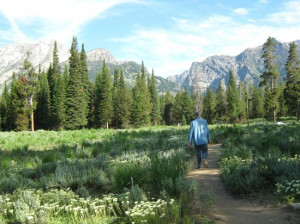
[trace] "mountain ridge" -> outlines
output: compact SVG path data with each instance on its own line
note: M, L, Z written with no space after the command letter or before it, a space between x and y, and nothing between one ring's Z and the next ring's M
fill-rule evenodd
M236 83L240 80L247 82L252 82L256 85L258 85L260 76L264 69L263 59L261 58L262 54L262 45L260 46L246 49L239 54L235 56L219 55L215 55L208 57L201 62L193 62L189 69L178 75L166 77L170 81L177 82L183 89L186 85L189 91L191 91L192 84L197 74L199 78L198 84L201 88L202 92L209 86L215 91L220 80L224 85L228 83L230 70L234 71ZM289 46L290 43L281 42L275 39L276 44L275 48L277 59L278 69L281 75L281 79L286 78L285 69L285 64L288 56ZM296 40L298 57L300 54L300 40Z
M43 40L36 43L17 43L8 45L0 48L0 90L2 89L5 82L10 82L13 72L17 73L20 72L26 57L26 52L30 52L29 60L37 72L40 63L42 70L47 71L49 65L52 61L53 55L54 40L46 41ZM111 52L103 48L98 48L86 53L87 57L87 63L89 74L89 78L94 81L96 75L102 68L104 59L112 76L115 68L119 68L123 70L126 82L129 87L133 87L137 73L141 71L141 65L133 61L117 61ZM155 75L156 78L157 88L160 93L164 93L168 91L179 90L179 86L175 83L171 82L164 78ZM65 64L68 64L68 59L70 55L69 50L65 49L61 43L57 43L58 53L62 71ZM147 69L146 67L147 75L150 75Z

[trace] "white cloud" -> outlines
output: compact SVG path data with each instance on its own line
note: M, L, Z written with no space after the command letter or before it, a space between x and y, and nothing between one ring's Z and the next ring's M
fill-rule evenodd
M249 13L247 9L243 8L236 8L238 9L234 9L233 12L240 15L247 15Z
M6 17L9 22L11 27L9 31L8 37L13 35L15 41L27 41L33 38L26 34L19 28L29 26L36 28L35 32L40 34L39 35L38 39L43 38L54 38L61 41L69 40L72 36L77 34L81 27L84 24L103 13L110 8L116 5L129 2L139 2L139 0L112 0L108 1L104 0L90 0L86 1L74 0L54 0L50 1L32 0L1 0L0 5L0 12Z
M283 26L290 25L299 25L300 11L300 1L290 1L283 3L282 11L274 13L270 14L267 16L265 21L269 22L276 23Z
M110 41L115 41L122 42L122 50L125 58L137 61L144 60L146 66L155 68L155 74L163 76L178 74L189 68L193 61L203 61L206 57L218 54L222 54L234 56L240 53L247 48L262 45L267 39L270 36L274 37L281 41L289 42L300 38L300 25L296 17L298 11L296 2L288 2L279 13L275 13L265 16L265 20L261 21L253 19L248 22L237 20L232 17L221 15L214 15L204 20L199 21L184 19L172 18L174 24L173 28L168 30L160 29L146 29L142 27L138 28L134 34L126 38L110 39ZM282 16L282 26L267 20L274 19ZM291 11L293 16L288 16Z

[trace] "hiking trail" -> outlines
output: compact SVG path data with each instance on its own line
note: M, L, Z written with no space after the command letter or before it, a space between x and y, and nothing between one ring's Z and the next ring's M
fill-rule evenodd
M275 206L259 198L255 199L237 198L232 195L226 190L224 185L221 180L218 162L220 154L220 144L216 144L214 145L208 145L208 160L209 167L207 168L195 169L196 165L196 157L194 157L194 164L193 169L186 176L187 181L195 180L197 182L198 188L190 204L190 207L195 224L201 223L201 217L203 217L203 213L201 215L201 203L200 198L201 192L211 191L215 196L215 204L213 208L209 210L207 214L204 215L210 219L216 221L216 224L300 224L300 212L296 211L291 211L285 208Z

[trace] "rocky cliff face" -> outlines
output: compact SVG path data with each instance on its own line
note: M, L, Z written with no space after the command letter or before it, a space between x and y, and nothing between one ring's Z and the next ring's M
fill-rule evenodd
M21 69L23 65L24 61L26 57L26 53L29 52L29 60L37 70L40 64L42 69L46 70L49 66L49 64L52 60L52 56L54 41L39 41L41 42L28 44L29 43L23 43L13 44L0 48L0 88L5 82L10 80L13 72L18 73ZM69 56L69 51L65 49L60 43L56 46L58 47L59 57L61 61L67 60Z
M260 80L258 79L264 70L264 66L263 61L261 58L262 54L262 46L260 46L255 48L247 49L240 54L236 56L212 56L208 58L201 62L196 62L192 63L190 69L184 72L180 75L173 76L166 78L169 80L174 82L178 82L182 89L186 85L190 91L196 76L198 76L198 84L204 92L209 85L213 90L216 90L217 86L220 81L226 84L228 83L230 70L234 72L236 81L239 82L239 80L250 83L258 84ZM283 43L276 41L276 52L278 67L280 73L282 78L286 77L285 69L285 65L288 55L289 47L289 43ZM299 39L296 43L298 47L298 57L300 54L300 43Z

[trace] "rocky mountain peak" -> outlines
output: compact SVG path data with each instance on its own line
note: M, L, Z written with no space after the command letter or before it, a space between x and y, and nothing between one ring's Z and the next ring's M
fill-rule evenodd
M98 48L98 49L93 50L87 53L87 58L88 60L93 62L96 61L101 61L105 60L107 63L111 63L115 64L116 62L116 60L112 54L107 50L102 48Z

